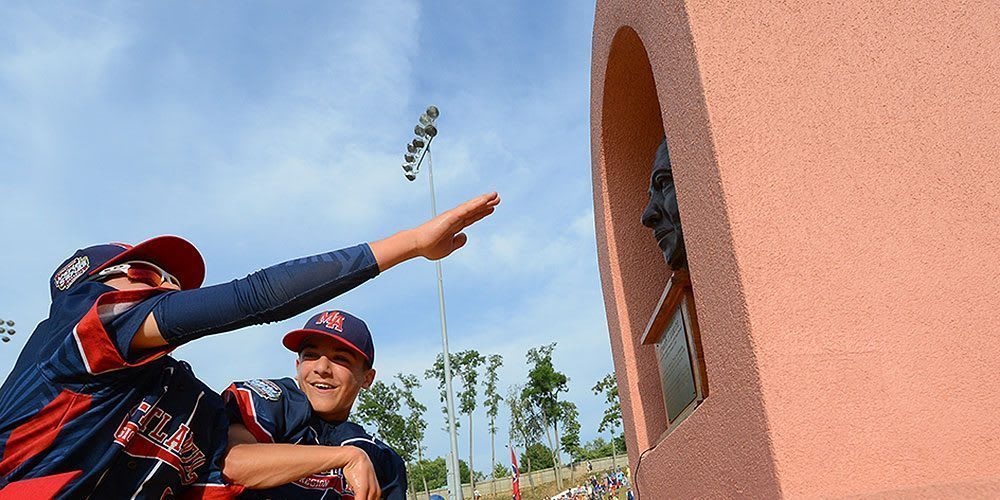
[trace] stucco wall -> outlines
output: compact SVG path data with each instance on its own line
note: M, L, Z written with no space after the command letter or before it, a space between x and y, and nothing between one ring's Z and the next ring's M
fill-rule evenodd
M916 1L906 3L652 2L599 1L595 23L592 86L592 135L594 190L602 278L633 471L641 451L649 449L637 474L644 498L743 493L757 496L932 495L938 490L980 496L1000 495L1000 340L1000 146L1000 4ZM651 348L636 344L666 280L666 269L647 229L639 224L653 149L664 130L668 135L706 360L710 396L675 432L660 440L665 418Z

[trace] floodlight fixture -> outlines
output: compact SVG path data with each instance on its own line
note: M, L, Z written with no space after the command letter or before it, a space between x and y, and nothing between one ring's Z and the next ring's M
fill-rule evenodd
M419 125L416 125L414 129L414 133L417 137L421 137L421 138L426 136L426 133L425 128L418 124Z
M425 127L432 124L435 120L428 115L428 114L425 113L420 115L419 119L419 123Z
M13 335L17 332L13 329L8 329L6 334Z
M5 343L9 342L11 340L9 337L5 336L1 337L0 336L0 340Z
M426 143L423 139L419 138L414 138L411 143L412 147L413 146L418 150L422 148L426 145Z
M432 105L427 108L427 109L425 113L432 121L436 120L439 116L440 114L439 110L436 106Z
M415 154L419 149L418 145L417 147L413 142L407 144L407 152L410 153Z
M6 332L6 329L2 327L0 327L0 334L2 334Z
M417 159L417 155L414 153L407 153L403 156L407 164L411 164L415 162Z
M433 124L430 124L425 127L424 126L424 131L427 136L428 137L432 138L436 136L438 132L436 128Z
M16 323L12 320L7 320L6 322L7 326L14 326L15 324Z

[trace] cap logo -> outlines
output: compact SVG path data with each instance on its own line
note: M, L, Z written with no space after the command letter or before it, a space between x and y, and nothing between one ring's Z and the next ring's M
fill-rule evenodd
M61 291L67 290L73 283L87 272L90 266L89 260L89 256L80 256L72 260L68 263L56 273L53 279L55 287Z
M323 312L315 323L318 324L325 324L326 328L334 330L343 333L343 326L344 316L338 311L333 311L331 312Z

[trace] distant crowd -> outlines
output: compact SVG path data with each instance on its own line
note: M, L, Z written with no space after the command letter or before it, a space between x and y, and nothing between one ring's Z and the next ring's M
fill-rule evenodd
M625 491L627 500L633 500L634 498L627 475L619 466L602 474L591 475L583 485L573 488L553 497L552 500L604 500L619 499L620 492Z

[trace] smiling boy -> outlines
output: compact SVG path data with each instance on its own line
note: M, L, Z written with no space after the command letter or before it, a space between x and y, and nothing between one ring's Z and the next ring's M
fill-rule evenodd
M282 343L286 348L298 354L295 379L255 380L233 383L223 394L231 419L228 454L222 471L227 478L255 489L244 493L245 498L354 498L350 486L356 474L374 474L382 498L404 500L407 487L405 465L397 453L347 419L360 390L371 386L375 376L373 342L367 326L361 319L343 311L331 310L312 316L302 328L285 334ZM300 446L285 456L264 457L253 453L253 447L260 443L289 443L321 446ZM355 455L359 465L367 456L373 467L332 467L330 457L339 454ZM303 447L314 453L302 454Z

